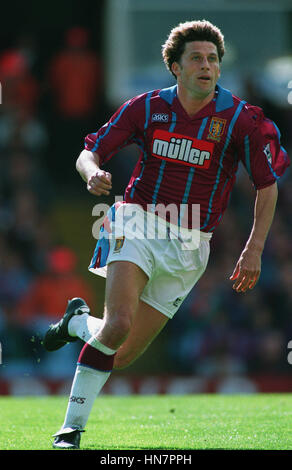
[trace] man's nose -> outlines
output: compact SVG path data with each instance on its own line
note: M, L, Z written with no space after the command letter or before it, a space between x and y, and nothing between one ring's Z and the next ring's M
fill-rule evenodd
M209 62L207 57L203 57L202 59L201 66L202 69L207 69L205 68L209 69L210 67Z

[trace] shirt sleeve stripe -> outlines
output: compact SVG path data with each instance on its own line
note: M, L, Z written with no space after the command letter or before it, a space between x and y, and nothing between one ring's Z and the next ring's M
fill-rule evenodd
M147 159L147 152L145 151L145 147L144 142L140 141L140 143L137 138L135 141L139 146L142 149L144 157L143 158L141 171L139 175L135 180L132 187L130 195L131 198L133 198L136 187L139 181L140 181L144 171L145 166L144 163ZM150 100L153 93L153 91L151 91L147 93L145 101L145 115L144 132L144 136L145 134L149 124L150 114Z
M109 132L112 126L116 124L120 119L122 115L128 106L130 102L126 102L128 103L125 103L117 117L116 117L114 121L113 121L108 125L106 130L104 134L102 135L97 139L95 144L91 151L94 152L96 151L100 142Z
M245 160L246 166L247 171L251 180L253 180L251 171L250 160L250 144L249 137L247 134L244 139Z

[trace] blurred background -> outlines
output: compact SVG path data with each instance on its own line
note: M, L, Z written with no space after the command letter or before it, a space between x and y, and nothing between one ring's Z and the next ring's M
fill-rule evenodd
M59 319L66 307L68 298L80 296L86 299L94 315L101 316L104 299L104 280L86 271L96 243L92 234L93 208L97 202L113 203L115 195L122 195L138 155L136 147L129 147L112 159L106 168L113 173L113 194L103 200L90 195L75 169L75 161L83 147L84 136L102 126L123 101L142 92L175 84L162 62L161 48L171 28L182 21L207 18L223 30L227 50L223 62L221 84L251 103L262 107L268 117L275 121L282 133L282 144L292 156L292 0L262 1L205 0L204 4L195 0L66 0L41 3L35 0L1 5L0 77L2 101L0 108L0 340L2 348L0 370L0 394L39 394L68 393L81 345L79 341L53 353L45 353L40 342L49 324ZM291 170L280 181L277 213L265 248L261 278L256 288L245 295L234 294L229 278L251 229L255 192L244 170L240 168L229 208L211 243L211 257L206 273L177 313L143 356L129 368L112 375L103 393L121 394L136 393L244 393L292 391L292 365L288 361L288 344L292 337L292 219Z

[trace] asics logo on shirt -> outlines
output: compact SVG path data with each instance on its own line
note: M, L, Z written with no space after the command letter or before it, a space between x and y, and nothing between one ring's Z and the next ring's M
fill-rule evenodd
M160 130L156 130L153 135L152 148L152 155L158 158L191 166L204 169L208 169L210 165L214 147L214 143L212 143L183 135Z
M152 116L152 122L165 122L165 123L169 121L169 115L164 113L153 113Z

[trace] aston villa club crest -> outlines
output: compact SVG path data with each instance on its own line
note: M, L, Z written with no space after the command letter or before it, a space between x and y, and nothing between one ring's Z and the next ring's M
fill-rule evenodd
M116 253L120 252L121 249L124 243L125 237L121 237L123 238L118 238L115 240L114 253Z
M219 142L224 131L226 123L226 120L217 117L213 117L210 124L208 137L206 138Z

